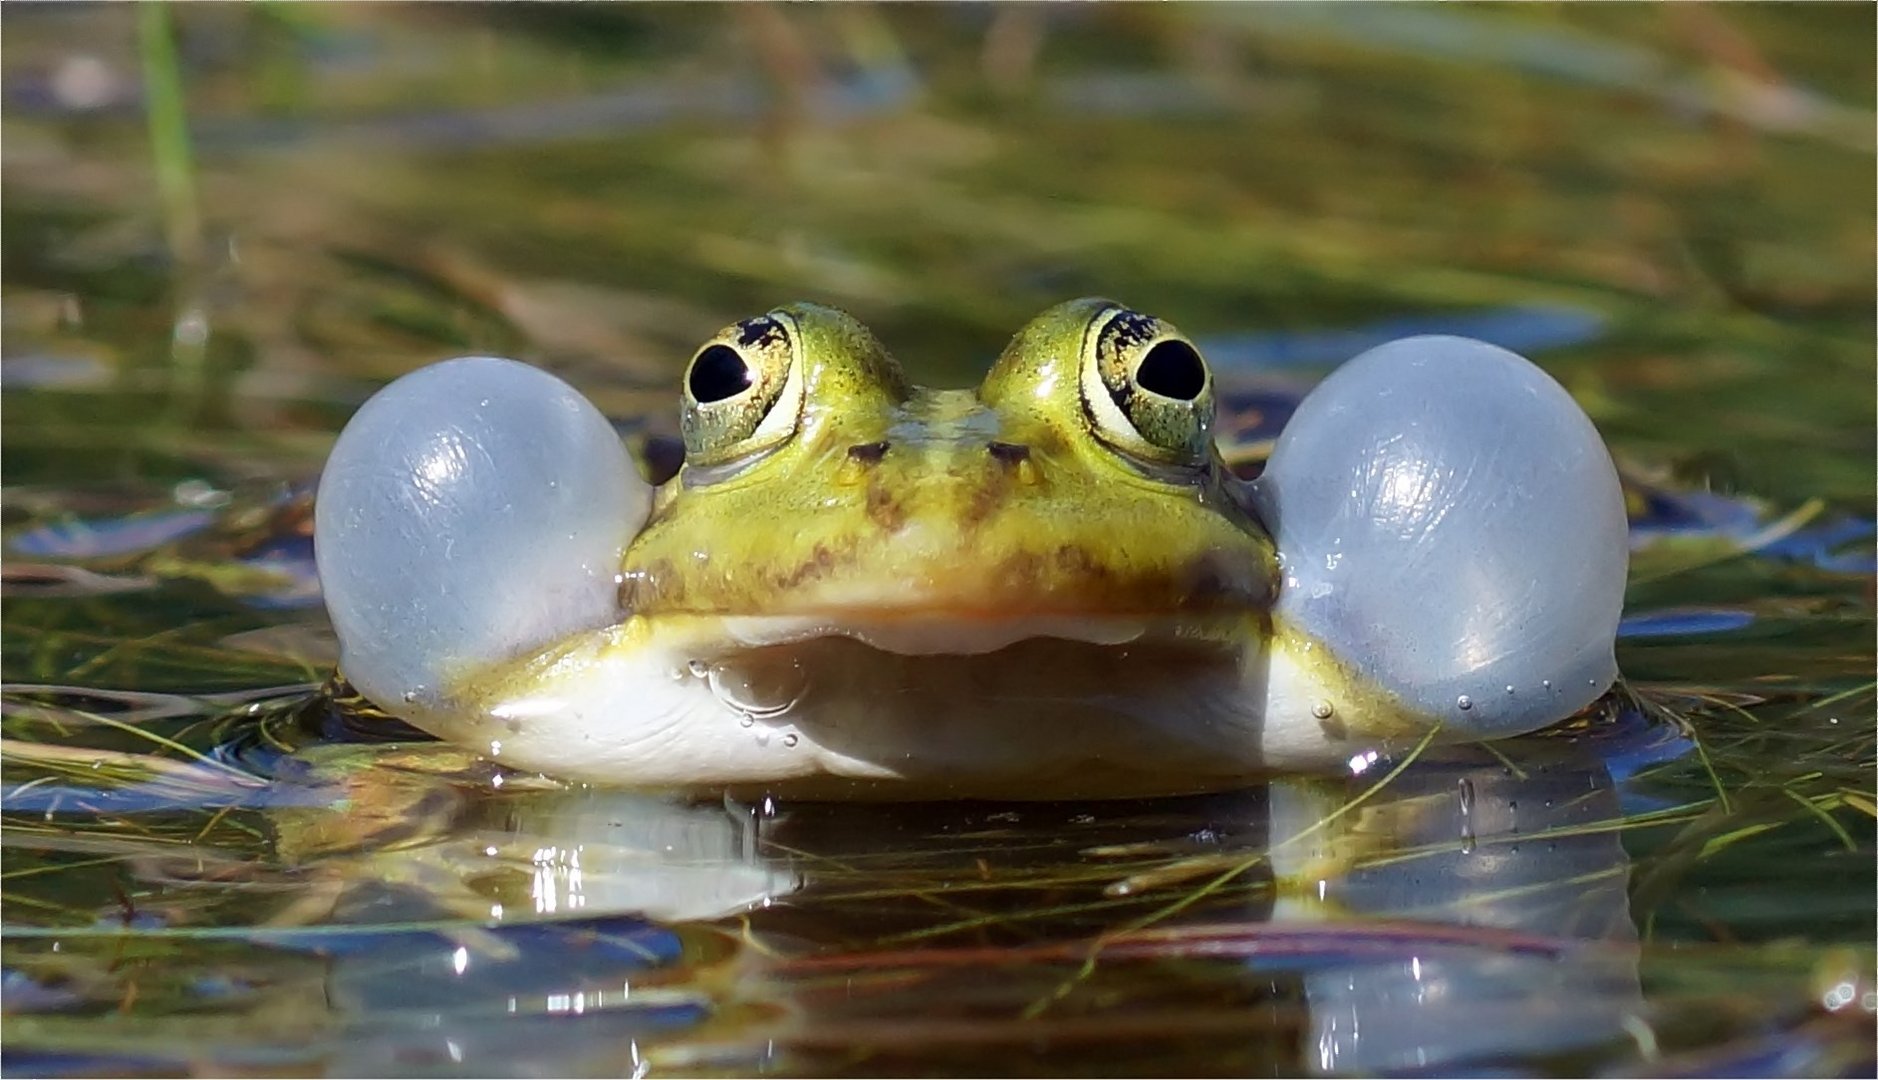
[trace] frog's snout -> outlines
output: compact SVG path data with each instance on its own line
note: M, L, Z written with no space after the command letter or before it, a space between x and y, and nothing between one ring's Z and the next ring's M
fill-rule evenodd
M872 525L883 533L900 534L925 523L952 532L978 527L1045 480L1045 470L1029 444L1005 440L878 440L850 444L837 457L833 475L836 484L853 492ZM950 539L948 557L956 556L957 538Z
M1029 462L1031 458L1031 447L1026 444L993 439L984 443L984 449L991 459L1001 465L1014 468ZM853 444L847 448L846 457L849 461L865 466L878 464L883 462L894 445L890 440L883 439Z

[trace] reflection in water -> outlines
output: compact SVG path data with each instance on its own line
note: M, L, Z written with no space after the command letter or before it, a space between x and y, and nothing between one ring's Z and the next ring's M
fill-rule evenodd
M501 781L459 751L397 745L313 749L304 799L272 798L279 868L170 879L172 886L284 897L243 923L189 928L153 907L135 924L158 951L170 932L208 936L163 963L169 998L192 1008L124 1019L112 1046L97 1045L86 1012L120 1006L139 969L118 963L126 939L112 929L30 932L9 942L9 1039L65 1057L9 1057L8 1070L87 1071L106 1053L198 1062L205 1025L236 1017L241 1037L216 1036L213 1057L224 1068L273 1063L330 1074L449 1072L592 1074L773 1069L796 1072L1009 1071L1047 1049L1050 1072L1081 1062L1123 1072L1242 1071L1380 1072L1471 1068L1616 1043L1641 1005L1615 793L1604 766L1563 739L1544 738L1423 760L1378 785L1386 760L1348 779L1287 780L1238 793L1135 803L752 806L693 804L600 790L529 790L525 776Z
M706 920L742 910L794 892L801 882L787 859L760 859L756 848L757 818L739 808L707 805L680 805L652 796L586 789L540 796L508 807L502 840L513 849L517 837L534 844L529 898L535 915L630 912L665 921Z
M1618 833L1595 827L1620 817L1615 788L1601 764L1558 743L1564 753L1523 753L1515 766L1477 749L1407 769L1379 796L1330 828L1314 830L1350 793L1301 783L1274 786L1273 835L1304 837L1272 852L1282 891L1272 920L1322 922L1357 916L1396 918L1515 932L1554 943L1548 948L1406 948L1397 955L1308 972L1303 976L1311 1008L1312 1066L1326 1072L1372 1072L1437 1067L1586 1046L1621 1036L1625 1019L1641 1011L1635 931L1627 909L1628 862Z
M877 1043L884 1062L974 1047L998 1054L1025 1041L1086 1043L1092 1049L1122 1036L1167 1051L1205 1036L1243 1041L1249 1062L1262 1059L1286 1070L1373 1072L1457 1068L1622 1039L1623 1023L1641 1009L1635 931L1627 915L1627 859L1616 832L1601 828L1619 815L1614 789L1602 765L1552 739L1516 747L1517 763L1477 750L1420 761L1353 808L1380 768L1346 781L1278 781L1264 790L1184 803L1089 807L1079 831L1070 812L1038 807L1004 811L1010 829L996 839L1023 850L1056 837L1082 857L1163 847L1171 834L1200 850L1129 876L1152 913L1165 918L1088 918L1074 892L1074 861L1058 863L1057 915L1037 918L936 869L962 870L999 855L982 826L934 841L894 844L890 817L857 827L853 809L802 808L771 829L799 851L835 861L884 850L927 874L916 886L952 910L978 910L985 920L895 920L888 898L857 905L850 873L822 882L813 871L789 908L753 924L821 944L853 940L865 932L893 946L831 957L822 952L783 962L766 972L797 1012L782 1041L804 1051ZM1182 904L1218 880L1224 867L1247 868L1230 905ZM878 979L890 970L909 983L860 1002L826 978ZM926 948L927 931L952 925L945 948ZM1165 1071L1165 1052L1137 1067Z
M335 960L335 1008L378 1018L393 1002L421 1003L448 1053L513 1064L515 1045L492 1045L483 1009L535 1024L543 1014L588 1014L597 1037L631 1038L630 1057L695 1068L846 1070L850 1054L889 1070L903 1053L959 1064L1002 1060L1024 1042L1096 1052L1123 1034L1152 1049L1162 1039L1241 1042L1247 1061L1336 1073L1455 1068L1608 1043L1640 1009L1635 932L1626 913L1627 860L1617 834L1604 828L1619 812L1605 769L1558 739L1515 747L1516 761L1465 749L1418 763L1354 806L1380 770L1347 780L1289 780L1234 795L1140 803L908 806L797 805L779 814L739 806L677 805L643 796L585 790L502 800L486 825L452 841L534 854L527 907L508 906L503 918L581 915L601 921L505 927L465 940L432 936ZM752 944L709 993L710 1009L737 1022L686 1033L706 1015L694 974L687 996L669 989L679 939L638 918L701 920L734 916ZM1241 867L1230 901L1167 911L1233 865ZM528 1036L531 1055L551 1049Z
M686 939L659 926L616 919L605 929L555 925L517 926L457 940L444 935L402 935L367 941L334 960L324 986L328 1006L364 1037L333 1040L323 1066L328 1075L378 1076L454 1072L555 1075L563 1070L593 1073L595 1068L573 1069L582 1045L632 1061L639 1040L692 1027L709 1017L709 1006L698 993L660 988L661 976L685 962ZM637 1072L629 1063L619 1074ZM539 1071L549 1061L558 1067Z

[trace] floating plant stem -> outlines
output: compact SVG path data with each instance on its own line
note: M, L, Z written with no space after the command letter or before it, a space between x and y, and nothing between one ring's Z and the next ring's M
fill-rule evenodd
M1823 808L1815 801L1789 788L1781 787L1780 791L1806 810L1829 829L1833 833L1848 852L1854 852L1858 849L1856 842L1842 824L1837 821L1828 810Z

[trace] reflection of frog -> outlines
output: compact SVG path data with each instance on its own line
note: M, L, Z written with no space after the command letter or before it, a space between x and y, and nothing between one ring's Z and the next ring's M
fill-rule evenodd
M350 679L381 706L514 764L607 783L821 795L1049 797L1162 793L1229 787L1267 768L1323 766L1423 738L1488 737L1528 730L1569 714L1609 686L1625 555L1622 495L1597 434L1558 386L1514 355L1463 338L1416 338L1365 354L1306 399L1255 486L1231 478L1213 446L1214 377L1191 342L1168 324L1103 300L1055 307L1021 330L977 390L917 389L864 327L835 310L799 304L729 327L694 356L684 386L685 467L650 496L603 419L564 383L514 363L481 358L428 368L367 404L334 449L317 507L319 564Z
M1372 777L1276 782L1270 788L1271 865L1279 893L1270 917L1274 926L1298 928L1373 918L1371 950L1354 949L1335 965L1305 966L1303 978L1311 1015L1310 1066L1323 1073L1391 1073L1523 1054L1556 1053L1617 1038L1642 1008L1637 972L1636 932L1628 910L1629 861L1617 825L1622 816L1614 784L1603 763L1577 742L1541 736L1496 748L1458 747L1435 751L1405 770L1353 814L1345 812Z
M1282 1072L1396 1072L1530 1058L1613 1044L1642 1008L1617 789L1587 740L1542 738L1431 751L1378 788L1374 771L1350 778L1289 777L1233 793L1146 802L881 807L859 816L846 806L785 803L768 811L590 788L503 794L480 804L430 850L375 851L368 880L415 880L414 866L452 866L480 889L497 925L555 918L646 913L660 920L735 916L734 937L748 944L731 978L663 985L710 988L718 1016L738 1018L706 1036L761 1055L774 1071L799 1072L830 1044L850 1053L903 1048L916 1019L973 1013L977 1031L1024 1041L1056 1029L1060 1054L1089 1040L1112 1051L1104 1024L1139 1024L1144 1038L1221 1049L1195 1029L1253 1048ZM450 957L460 940L392 946L429 962L344 964L341 985L361 998L441 1000L446 1031L486 1021L477 992L502 1002L514 987L465 982ZM619 965L636 1001L657 1000L661 978ZM610 985L594 975L566 974L544 994ZM355 795L371 783L410 784L380 768L352 775ZM546 940L544 954L560 964L593 954ZM494 934L521 936L529 927L494 925ZM690 948L714 948L702 932ZM471 996L449 1003L448 987Z

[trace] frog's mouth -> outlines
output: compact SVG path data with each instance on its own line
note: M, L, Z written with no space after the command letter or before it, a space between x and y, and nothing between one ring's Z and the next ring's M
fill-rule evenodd
M897 610L847 609L797 614L693 616L685 621L698 620L684 636L715 638L721 651L734 652L834 638L852 639L877 650L902 656L974 656L997 652L1028 640L1053 640L1113 648L1138 643L1186 643L1201 648L1242 641L1257 633L1252 613L1206 613L1125 614L1090 612L1042 612L1006 614L948 610Z

